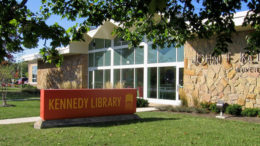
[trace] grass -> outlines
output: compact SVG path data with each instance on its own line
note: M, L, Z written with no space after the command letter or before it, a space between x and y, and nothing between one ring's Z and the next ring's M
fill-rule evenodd
M14 107L0 107L0 119L17 118L22 117L26 117L39 116L40 108L40 101L38 100L33 100L29 101L7 101L8 104L15 105ZM2 101L0 101L0 105L2 105Z
M33 123L10 125L0 125L0 145L132 145L191 145L258 145L260 142L260 125L256 124L237 121L228 121L211 118L205 118L188 115L169 113L171 112L145 112L137 114L143 119L139 121L133 121L113 123L99 124L84 126L59 128L55 128L40 130L33 129Z
M35 94L24 92L22 92L22 88L12 87L8 87L7 92L7 98L8 100L17 99L26 99L35 98L39 98L40 96L39 94ZM1 93L1 89L0 92ZM0 95L1 98L1 94Z

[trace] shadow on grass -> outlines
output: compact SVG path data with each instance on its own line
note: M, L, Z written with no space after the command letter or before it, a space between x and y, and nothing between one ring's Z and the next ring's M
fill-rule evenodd
M157 121L174 120L180 120L180 118L161 118L152 117L148 118L143 118L130 120L124 121L120 121L106 122L90 123L86 124L74 125L62 125L61 127L61 125L53 127L49 127L52 128L58 127L61 128L78 127L89 127L100 128L105 127L118 126L134 124L139 123L155 122Z
M140 123L154 122L159 121L174 120L180 120L180 118L161 118L152 117L148 118L144 118L132 120L125 121L109 122L103 123L99 123L84 125L79 126L81 127L106 127L117 126L126 125Z
M40 95L35 93L34 95L34 93L30 93L19 91L7 91L7 100L18 99L26 99L40 97Z

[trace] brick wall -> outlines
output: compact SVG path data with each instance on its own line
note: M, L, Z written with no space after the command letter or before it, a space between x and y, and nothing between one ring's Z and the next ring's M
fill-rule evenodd
M87 55L72 55L68 56L64 56L64 60L62 65L58 68L53 65L45 63L41 62L43 61L38 61L37 83L37 88L42 89L61 89L70 88L74 89L87 88L88 70L88 59Z

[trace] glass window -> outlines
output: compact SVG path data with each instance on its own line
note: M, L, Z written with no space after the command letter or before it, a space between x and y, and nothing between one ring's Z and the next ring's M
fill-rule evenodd
M37 66L32 66L32 82L37 82Z
M93 87L93 71L89 71L89 88L92 89Z
M126 89L127 88L134 88L134 69L122 69L122 81L124 84Z
M147 89L148 98L157 98L157 68L155 67L151 68L148 68L148 91Z
M94 45L94 39L90 42L89 46L89 50L94 50L93 43Z
M120 69L115 69L114 72L114 88L115 86L119 81L120 83Z
M144 51L143 47L139 47L135 49L135 64L143 64L144 62Z
M94 65L94 53L91 53L91 55L90 53L88 57L89 67L93 67Z
M105 75L105 81L104 79L105 83L110 82L110 70L105 70L104 74L105 73L104 77Z
M160 63L169 62L175 62L176 60L176 48L172 46L168 48L168 47L163 48L159 49L159 61Z
M111 47L111 40L106 39L105 42L105 48L107 48Z
M179 48L178 47L177 54L178 52L177 56L178 54L177 58L179 62L184 61L184 47L183 46Z
M150 46L149 44L148 49L148 63L157 63L157 49L153 49L151 44Z
M95 39L95 49L100 49L105 48L104 39Z
M137 94L138 97L143 97L143 68L136 68L135 73L135 89L136 87L138 91Z
M111 58L111 51L106 51L105 54L105 64L104 62L105 66L110 66Z
M95 64L96 68L98 66L103 66L104 58L104 52L99 52L95 53Z
M98 88L103 88L103 70L96 70L94 71L95 75L95 86L93 87Z
M158 86L159 98L162 99L166 99L175 100L176 98L175 99L176 93L175 95L176 83L176 68L174 67L160 67L159 70L158 79L159 77L159 88Z
M182 88L183 86L183 78L184 72L184 68L179 68L179 84Z
M122 41L122 45L128 45L128 42L124 40Z
M122 49L117 49L115 50L114 51L114 65L121 65L121 58L122 54L121 56L122 52Z
M116 37L114 40L114 46L121 46L121 42L122 42L120 38Z
M134 64L134 49L133 49L126 48L122 49L122 65L127 65Z

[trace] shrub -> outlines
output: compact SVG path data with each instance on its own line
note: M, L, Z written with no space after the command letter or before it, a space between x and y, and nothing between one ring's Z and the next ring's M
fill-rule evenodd
M36 94L40 94L40 90L36 88L24 88L21 90L23 93Z
M196 113L205 114L210 113L208 112L210 111L205 108L194 108Z
M147 102L149 101L141 98L137 98L137 101L136 106L139 107L148 107L149 103Z
M193 103L194 108L195 107L199 107L199 102L198 97L194 96L192 97Z
M217 108L216 103L213 104L210 104L209 109L211 112L218 113L221 111Z
M246 108L248 109L244 109L241 113L242 116L251 117L256 117L258 115L259 111L259 109L253 108Z
M258 117L260 117L260 109L258 112Z
M181 99L182 106L187 107L188 106L188 102L186 94L182 88L179 90L180 101Z
M105 85L105 87L103 88L108 89L112 89L113 87L112 88L112 83L110 82L106 82Z
M237 116L241 115L242 107L243 106L236 104L232 104L234 105L228 105L226 109L226 113L233 115L236 115Z
M201 103L200 104L201 108L206 109L210 110L209 109L209 108L212 103L208 102L203 102Z
M124 82L117 82L115 86L116 89L120 89L124 88L125 84Z

